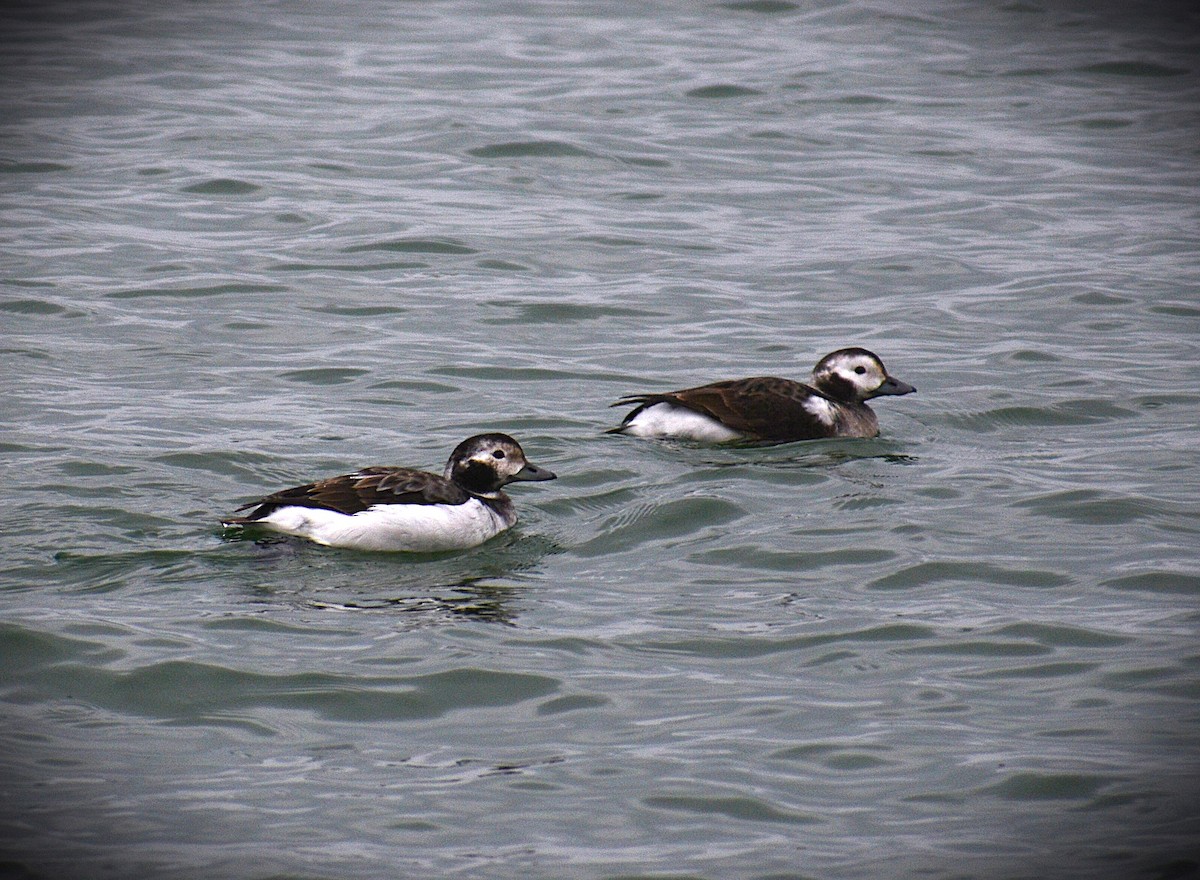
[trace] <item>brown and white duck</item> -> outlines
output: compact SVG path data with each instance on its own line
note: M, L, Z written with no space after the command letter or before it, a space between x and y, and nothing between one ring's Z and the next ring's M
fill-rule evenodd
M443 476L406 467L375 466L277 492L239 507L238 511L253 508L247 515L224 520L226 527L260 526L272 531L305 538L323 545L361 550L426 552L472 548L514 525L518 519L513 504L500 488L514 481L540 481L554 479L556 474L528 462L518 441L503 433L486 433L466 439L451 454Z
M876 416L865 402L884 395L902 395L914 392L916 388L890 376L879 357L865 348L851 347L832 352L815 364L809 384L776 377L755 377L722 381L678 391L633 395L622 398L613 406L637 405L612 432L647 438L670 438L712 443L735 441L784 442L825 438L853 438L874 437L880 432Z

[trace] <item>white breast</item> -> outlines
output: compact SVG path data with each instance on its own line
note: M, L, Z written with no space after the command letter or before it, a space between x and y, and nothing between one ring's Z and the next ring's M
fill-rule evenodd
M360 550L428 552L469 548L480 544L516 523L516 514L503 515L475 497L460 505L426 504L382 504L353 515L322 509L291 506L277 509L259 521L276 531L309 539L319 544Z
M623 427L623 433L645 438L673 438L704 442L723 442L743 438L742 434L709 417L689 409L662 402L646 407Z

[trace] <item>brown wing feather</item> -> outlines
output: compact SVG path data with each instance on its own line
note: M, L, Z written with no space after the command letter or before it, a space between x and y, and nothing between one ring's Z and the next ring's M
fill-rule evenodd
M352 515L378 504L463 504L471 497L462 489L439 475L408 468L376 466L361 469L355 473L331 478L283 490L242 506L239 510L257 508L245 520L260 519L279 507L294 506L322 508Z
M820 394L805 384L778 377L752 377L718 382L683 390L625 398L623 402L642 404L624 420L629 422L643 407L662 402L669 402L709 416L734 430L756 439L779 440L815 439L832 435L833 428L825 424L804 407L803 402Z

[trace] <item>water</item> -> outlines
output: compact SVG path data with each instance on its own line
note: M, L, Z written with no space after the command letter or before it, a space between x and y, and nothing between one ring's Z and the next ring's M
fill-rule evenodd
M3 876L90 878L664 877L745 878L1196 877L1200 453L1197 17L1181 7L1078 4L759 3L40 3L4 11L1 139L4 517L0 610ZM522 524L472 552L409 559L224 537L217 520L261 493L372 462L439 468L457 441L480 430L507 430L559 481L513 488ZM821 354L850 343L871 347L919 394L880 402L880 439L713 450L609 436L617 396L763 372L803 377Z

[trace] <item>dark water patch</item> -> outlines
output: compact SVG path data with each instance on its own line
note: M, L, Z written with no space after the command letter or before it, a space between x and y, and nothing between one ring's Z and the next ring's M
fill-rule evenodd
M649 243L641 239L622 236L596 234L592 235L577 236L574 240L585 243L617 248L637 248L645 246Z
M667 160L647 157L629 156L621 156L617 159L623 164L639 167L660 169L672 167L672 163Z
M1052 572L1030 569L1011 569L976 560L922 562L874 580L867 585L870 589L887 590L902 590L929 586L939 583L953 582L976 585L981 583L1008 586L1043 588L1061 587L1070 583L1070 578Z
M509 707L553 693L561 685L556 678L467 667L413 677L348 676L325 673L270 674L244 671L217 664L170 660L123 671L70 661L32 671L28 678L38 684L48 698L80 701L119 713L185 723L207 723L258 709L285 709L303 711L331 721L380 722L436 718L452 712L470 708Z
M1062 661L1021 667L1002 669L986 672L970 674L970 678L977 680L1040 679L1078 676L1095 670L1101 664L1093 662Z
M561 382L567 379L591 378L593 374L528 367L499 366L492 364L479 366L442 366L429 369L430 373L479 381L510 382L518 381L537 382Z
M989 794L1006 800L1021 801L1070 800L1090 800L1105 787L1115 783L1113 779L1090 774L1058 773L1028 771L1012 773L1003 782L980 789L980 793Z
M1150 307L1146 310L1152 313L1175 317L1193 318L1200 317L1200 307L1190 306L1182 304L1159 304Z
M1053 739L1095 739L1107 736L1108 732L1105 728L1081 728L1043 730L1035 732L1037 736Z
M725 99L758 96L764 94L759 90L734 84L715 84L688 90L685 94L689 97L707 99Z
M12 314L40 316L63 315L79 316L84 313L44 300L24 299L0 301L0 311Z
M1089 291L1071 296L1071 301L1083 305L1106 306L1118 306L1130 304L1134 301L1131 297L1116 295L1099 291Z
M1047 352L1031 349L1021 349L1007 354L1006 359L1015 363L1056 363L1062 360L1055 355Z
M330 304L324 306L314 307L303 307L304 311L348 317L374 317L386 315L396 315L405 314L409 309L397 306L342 306Z
M790 747L773 752L768 757L779 760L796 761L818 764L832 770L843 771L870 770L893 765L898 762L880 757L872 752L886 751L886 747L867 747L857 746L851 750L840 744L815 742Z
M220 450L199 452L194 451L166 453L152 457L151 461L177 468L227 476L241 477L255 474L258 470L252 465L269 463L270 459L263 455L247 453L231 453Z
M998 76L1005 77L1021 78L1038 77L1049 77L1055 75L1060 71L1056 68L1046 67L1021 67L1008 70L999 71Z
M1014 503L1014 507L1029 510L1037 514L1078 524L1099 525L1120 525L1161 515L1164 511L1161 507L1150 500L1138 497L1121 496L1095 489L1080 489L1049 493Z
M287 291L289 287L282 285L243 283L229 283L225 284L188 288L137 288L109 293L104 296L110 299L132 299L154 297L192 299L244 293L275 293Z
M716 815L741 821L795 824L811 824L821 822L819 818L812 815L777 807L757 798L733 796L669 795L659 795L643 798L642 803L651 808L688 812L703 815Z
M471 255L479 253L479 251L462 243L447 239L401 238L349 246L341 249L342 253L388 252L448 255Z
M903 504L902 499L882 497L877 495L869 495L863 494L840 498L835 501L833 505L834 509L841 511L857 511L882 508Z
M443 827L427 820L419 819L404 819L393 821L388 823L386 827L393 830L408 832L428 832L441 830Z
M1116 691L1146 695L1155 694L1192 703L1200 699L1200 680L1193 671L1174 668L1136 669L1126 673L1111 673L1103 676L1099 682L1100 686Z
M0 173L15 174L38 174L72 170L72 166L54 162L39 162L35 161L17 162L5 160L0 162Z
M537 715L544 716L602 707L611 703L609 697L579 694L560 697L545 702L539 705L536 711Z
M482 323L501 325L546 324L568 324L611 317L658 317L661 313L644 309L623 306L544 302L520 304L505 302L501 302L494 305L512 307L513 314L500 318L485 319Z
M627 643L631 649L656 653L679 654L729 660L757 657L842 643L859 644L887 644L936 638L936 630L926 626L913 624L890 624L845 632L793 637L778 639L759 636L747 637L704 637Z
M273 267L280 271L296 271L300 272L321 271L355 272L419 270L429 268L431 264L425 262L411 261L389 261L369 263L328 263L294 262L283 263Z
M897 649L897 653L936 656L1016 657L1023 656L1036 656L1051 653L1052 649L1044 646L1022 642L1007 642L996 640L962 640L948 643Z
M1106 117L1096 117L1078 121L1076 125L1080 128L1087 130L1097 130L1101 131L1128 128L1134 124L1134 120Z
M329 627L324 628L307 625L303 626L291 624L260 614L251 616L240 615L205 621L199 624L202 629L211 631L244 632L256 634L294 636L301 638L310 638L318 634L331 635L339 635L344 632L340 629Z
M405 380L395 379L370 384L369 387L373 390L387 391L391 390L409 392L420 394L428 393L435 394L449 394L461 392L460 387L430 381L416 380Z
M57 468L65 475L75 477L99 477L122 476L138 472L137 467L126 465L110 465L99 462L80 460L73 460L60 463Z
M484 259L477 261L476 265L481 268L507 272L525 272L530 271L530 267L524 264L498 259Z
M752 546L740 546L700 552L688 558L701 563L759 570L792 572L817 571L825 568L847 565L870 565L889 561L897 556L894 551L851 547L827 551L778 551Z
M246 181L228 178L218 178L185 187L180 191L188 193L207 195L243 195L259 191L263 187Z
M1116 647L1128 644L1133 640L1124 636L1117 636L1073 626L1030 623L1017 623L1001 627L995 631L995 635L1028 638L1040 644L1055 647Z
M836 99L835 103L850 106L863 106L884 105L896 103L891 99L875 95L850 95ZM906 271L911 270L912 267L904 266Z
M123 656L123 652L92 641L65 637L15 624L0 621L0 656L4 657L0 668L0 681L25 670L57 665L62 663L85 661L90 664L100 664L117 661Z
M1153 78L1183 76L1191 72L1188 68L1172 66L1151 62L1136 60L1102 62L1080 66L1074 68L1077 72L1098 74L1112 76L1141 77L1149 77Z
M468 154L480 158L490 159L505 158L601 158L597 154L566 142L549 140L508 142L487 145L467 150Z
M286 381L318 386L336 385L349 383L365 375L369 375L370 370L358 368L340 368L328 367L287 371L278 375Z
M795 11L799 8L798 4L785 0L731 0L731 2L725 2L717 5L734 11L749 12L764 14L777 14Z
M663 194L658 192L613 192L613 197L628 201L636 201L640 202L657 201L664 198Z
M1159 570L1126 575L1101 581L1099 586L1124 591L1135 591L1164 594L1191 595L1200 595L1200 575L1166 570Z

